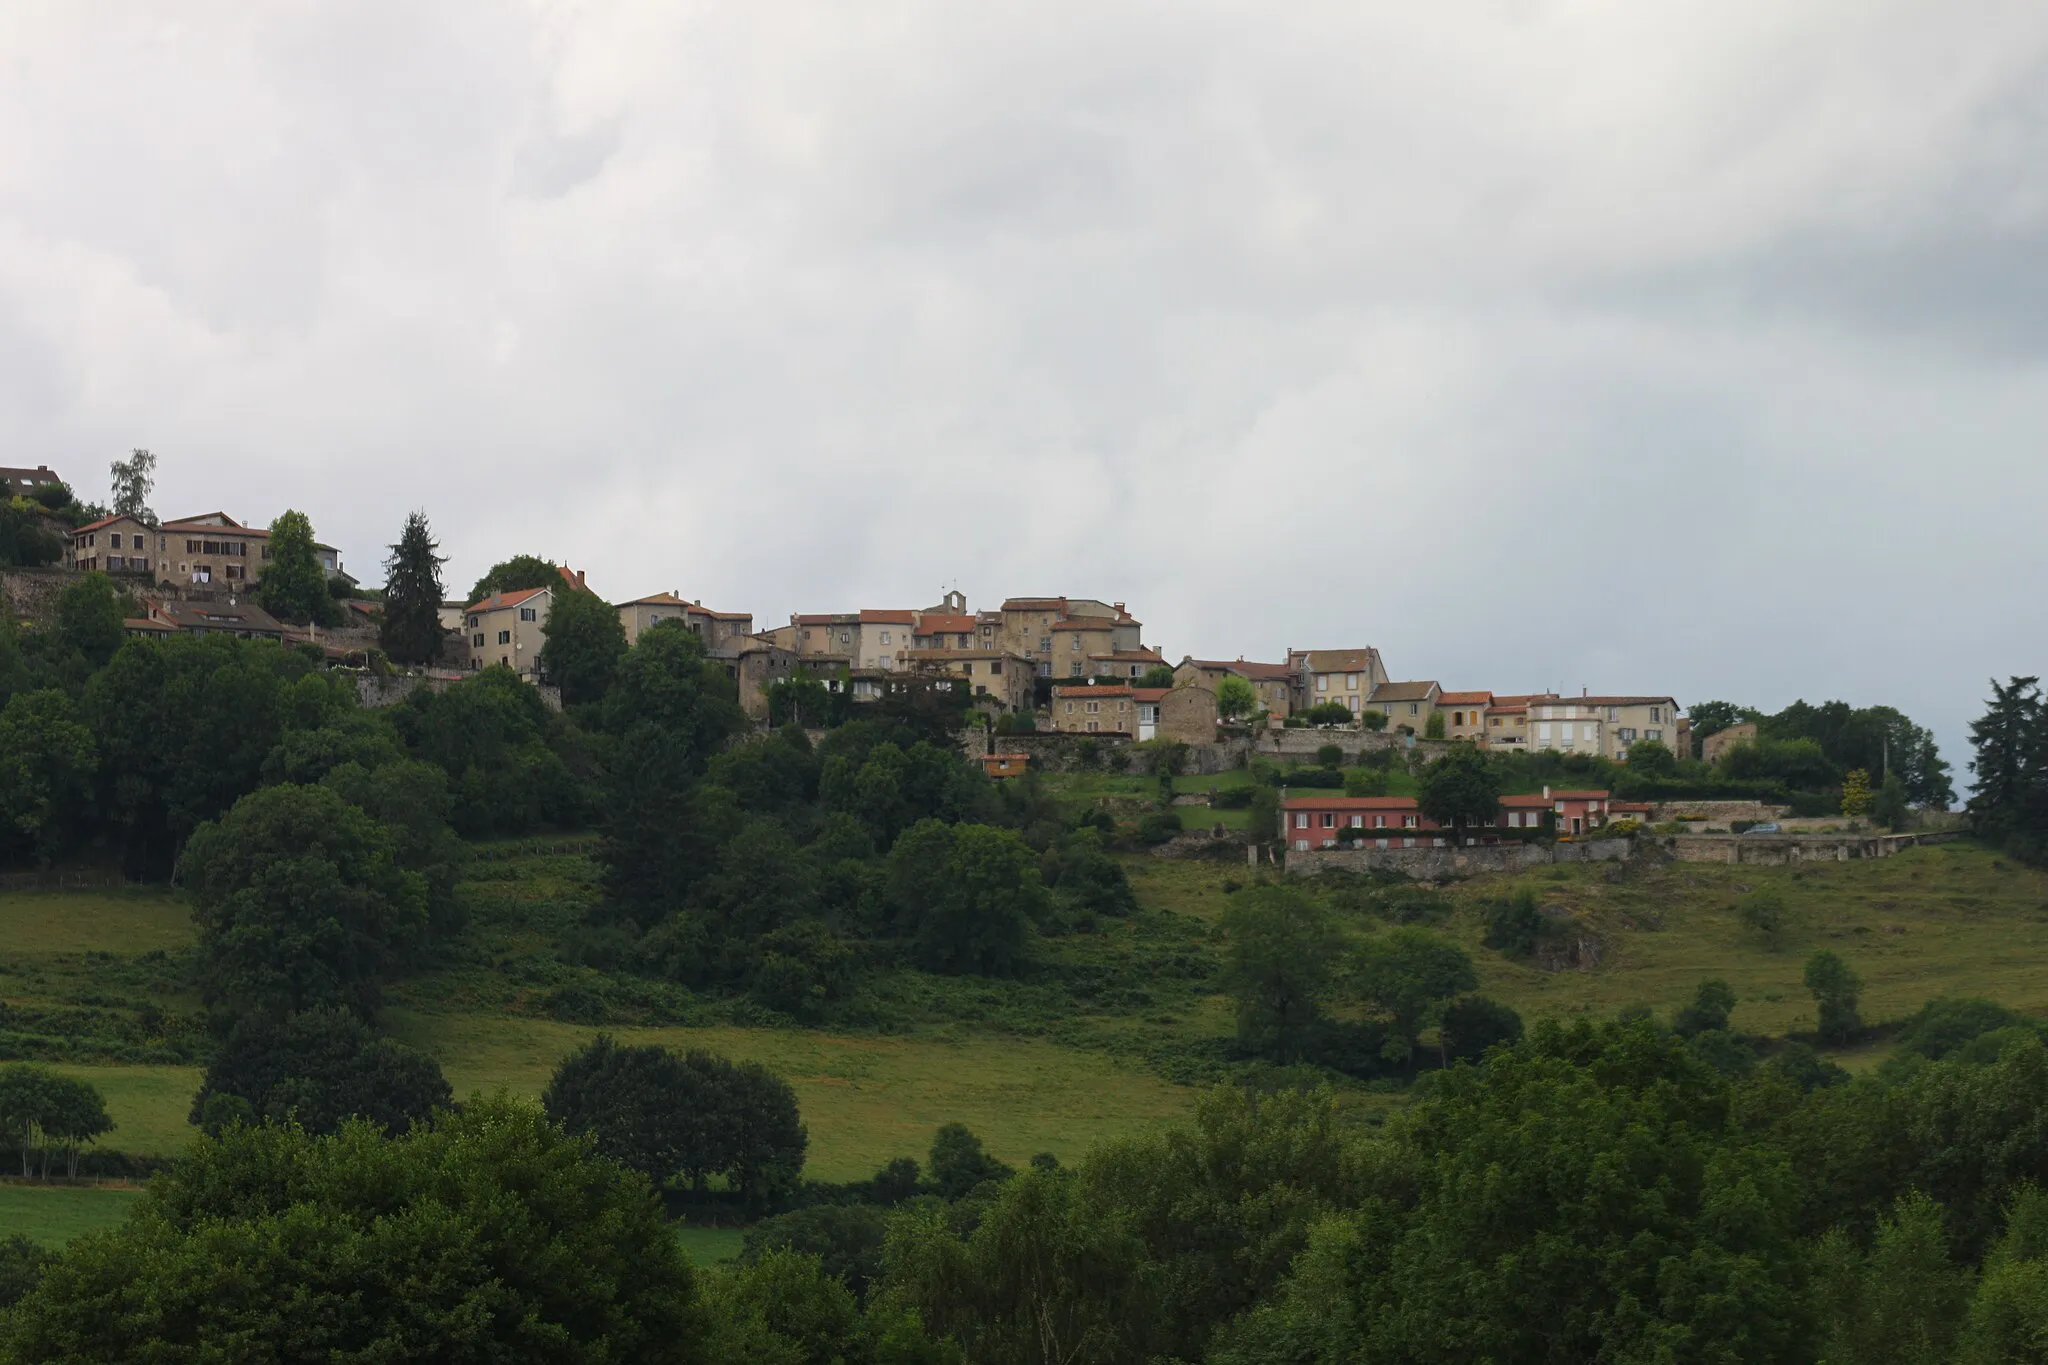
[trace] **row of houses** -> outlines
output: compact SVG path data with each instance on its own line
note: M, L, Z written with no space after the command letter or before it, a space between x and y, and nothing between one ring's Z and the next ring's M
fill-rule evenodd
M1288 798L1281 803L1288 847L1298 852L1337 847L1354 840L1369 847L1386 848L1445 847L1456 835L1422 813L1413 797L1354 797L1318 794ZM1646 819L1652 810L1648 804L1615 801L1607 790L1554 790L1547 786L1539 793L1503 796L1497 815L1465 830L1466 844L1499 843L1503 830L1551 828L1561 835L1578 838L1594 833L1612 821L1627 818Z

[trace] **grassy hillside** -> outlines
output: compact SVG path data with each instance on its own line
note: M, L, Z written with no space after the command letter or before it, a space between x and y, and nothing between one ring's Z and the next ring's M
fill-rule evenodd
M52 1187L8 1183L0 1185L0 1238L19 1234L48 1246L61 1246L79 1235L118 1223L127 1213L140 1190L115 1187Z
M812 1136L811 1175L834 1180L863 1176L892 1155L921 1153L938 1123L964 1120L1013 1163L1045 1150L1068 1158L1099 1139L1171 1121L1188 1111L1194 1091L1172 1082L1221 1075L1232 1012L1210 980L1224 943L1217 921L1250 874L1241 864L1128 858L1143 913L1045 943L1045 966L1025 980L944 979L906 971L875 979L834 1028L768 1027L664 984L617 977L564 960L561 941L596 891L584 858L556 855L480 863L464 889L476 918L460 960L396 990L389 1025L439 1058L459 1094L500 1089L536 1095L559 1058L598 1030L763 1061L792 1080ZM1446 887L1454 912L1440 928L1469 946L1487 991L1534 1019L1646 1005L1668 1014L1707 976L1726 977L1739 992L1736 1028L1775 1036L1812 1027L1813 1009L1799 977L1805 956L1822 945L1843 954L1865 978L1865 1018L1901 1018L1937 994L1975 994L2048 1016L2048 877L1969 845L1946 845L1882 860L1775 870L1680 864L1623 876L1608 866L1556 868ZM0 899L0 1032L15 1056L37 1055L66 1019L109 1030L106 1049L58 1063L102 1087L118 1127L106 1145L139 1153L174 1153L190 1138L185 1118L201 1069L116 1058L125 1049L146 1052L190 1022L189 927L179 901L165 892L76 892ZM1597 949L1597 963L1556 972L1508 961L1481 946L1481 901L1526 887ZM1776 952L1739 926L1734 905L1743 892L1764 886L1783 894L1795 921ZM1358 907L1357 887L1329 879L1308 884L1361 936L1382 926ZM63 1229L42 1191L13 1191L4 1218Z

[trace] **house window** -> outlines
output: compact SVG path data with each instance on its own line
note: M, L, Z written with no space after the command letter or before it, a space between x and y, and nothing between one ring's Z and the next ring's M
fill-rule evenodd
M498 636L497 643L501 645L509 644L511 641L511 631L508 629L498 631Z
M1092 714L1100 712L1100 702L1091 701L1086 703L1086 708L1087 712Z
M1317 692L1327 692L1328 688L1328 679L1327 675L1317 675Z
M1561 742L1567 744L1573 743L1575 736L1575 726L1569 722L1561 725Z
M537 618L537 608L523 607L519 609L519 620L523 622L534 622ZM662 619L657 616L656 620Z
M1305 813L1297 813L1295 820L1295 827L1298 829L1305 829L1309 827L1309 816Z
M1545 722L1538 725L1538 738L1540 742L1547 743L1551 740L1551 731L1552 727L1549 723Z
M988 669L989 674L993 676L999 676L1002 672L1002 665L1001 661L998 660L989 662Z
M1408 715L1415 716L1419 714L1419 704L1412 702L1408 704Z
M1310 845L1308 840L1304 839L1295 841L1294 846L1295 851L1300 852L1304 852L1309 851Z
M1346 684L1347 690L1352 691L1358 690L1358 675L1354 674L1346 674Z
M1662 717L1661 713L1662 707L1651 707L1649 718L1653 723L1661 723Z
M1650 740L1661 742L1662 738L1662 733L1661 729L1650 729L1645 732L1645 737Z
M1076 705L1070 701L1065 704L1065 711L1069 714L1073 714Z
M880 643L885 646L889 645L891 642L890 632L883 630L880 634Z
M1077 634L1070 639L1071 652L1080 652L1082 645L1082 641L1079 635Z
M1100 730L1099 722L1095 721L1088 721L1086 727L1089 732L1095 732Z
M1363 816L1354 814L1349 817L1348 825L1353 828L1359 828L1363 826Z
M1321 827L1325 829L1335 828L1335 817L1333 813L1326 812L1321 815Z
M1356 696L1351 696L1346 699L1349 708L1353 713L1357 713L1360 708L1360 699Z
M201 541L188 539L185 543L186 553L191 554L196 554L201 553Z
M1408 815L1403 817L1403 828L1417 828L1417 817L1413 815Z
M1386 816L1377 814L1374 818L1373 828L1386 828Z
M1083 676L1083 665L1081 661L1075 660L1071 665L1070 672L1070 676L1078 677Z
M472 637L472 646L481 648L485 643L485 635L479 631Z

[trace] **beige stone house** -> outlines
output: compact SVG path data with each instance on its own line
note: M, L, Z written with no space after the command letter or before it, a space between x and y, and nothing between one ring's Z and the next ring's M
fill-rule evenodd
M1718 731L1702 740L1701 757L1709 764L1718 763L1728 750L1743 744L1754 744L1757 740L1759 731L1756 722L1741 722Z
M147 575L151 582L165 581L157 577L158 544L160 537L157 529L132 516L116 515L83 525L70 532L70 565L83 572L131 573Z
M1215 690L1205 677L1198 674L1169 688L1132 688L1132 694L1137 706L1138 721L1137 736L1138 740L1165 739L1194 744L1215 742L1217 718Z
M1494 699L1490 691L1439 692L1436 701L1436 710L1445 718L1445 738L1453 740L1462 740L1481 745L1485 744L1487 713Z
M1003 649L1033 660L1038 676L1066 678L1090 675L1089 656L1142 650L1142 623L1133 618L1121 602L1107 603L1094 599L1059 597L1007 598L996 616Z
M1387 672L1376 648L1367 647L1354 649L1324 650L1288 650L1287 662L1293 683L1292 712L1298 715L1317 705L1334 702L1345 706L1355 714L1361 713L1377 689L1389 683Z
M1121 734L1135 738L1137 731L1136 700L1130 687L1119 685L1081 685L1055 686L1052 690L1052 717L1054 730L1064 733L1094 733Z
M1238 659L1234 661L1195 660L1189 655L1175 669L1176 684L1198 677L1206 678L1212 689L1226 676L1239 676L1251 684L1259 707L1268 712L1272 720L1282 720L1292 712L1294 673L1286 663L1264 663Z
M1441 690L1435 681L1385 682L1375 689L1368 700L1366 709L1378 711L1387 717L1389 732L1405 728L1418 736L1425 734L1430 718L1434 713Z
M1030 660L998 650L948 648L944 649L913 649L907 653L904 664L907 669L960 679L966 682L973 697L990 701L1010 711L1028 711L1032 708L1035 671Z
M737 645L753 635L751 613L721 612L705 608L700 600L689 601L670 591L620 604L617 608L629 645L636 642L642 632L661 621L678 620L701 638L708 649Z
M1138 679L1154 669L1167 666L1162 654L1157 649L1143 648L1130 650L1121 650L1089 656L1088 665L1092 675L1099 678L1115 678L1129 681Z
M1675 700L1667 696L1592 696L1572 698L1548 694L1527 699L1527 748L1594 754L1625 761L1628 747L1639 740L1656 740L1677 751L1682 727Z
M467 667L471 672L498 665L509 667L524 681L539 682L541 674L540 655L545 642L544 629L553 600L554 588L534 588L492 594L465 609L464 628L468 645Z

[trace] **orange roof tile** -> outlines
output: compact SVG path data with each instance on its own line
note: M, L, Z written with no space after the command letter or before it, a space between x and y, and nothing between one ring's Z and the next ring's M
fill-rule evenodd
M1286 809L1307 808L1324 808L1394 810L1406 811L1420 809L1414 798L1400 797L1354 797L1338 796L1316 797L1289 797L1284 804Z
M1156 702L1162 699L1174 689L1168 688L1140 687L1131 689L1134 698L1142 702Z
M1446 691L1440 693L1437 699L1438 705L1485 705L1493 699L1493 694L1486 691L1468 691L1452 692Z
M1120 685L1083 685L1058 686L1053 689L1054 695L1066 697L1087 695L1101 697L1126 697L1132 695L1132 688Z
M464 608L464 612L494 611L520 605L541 593L550 590L545 588L532 588L528 589L496 593Z
M924 613L917 623L917 631L921 634L952 633L966 634L974 632L977 626L976 618L969 615L956 615Z

